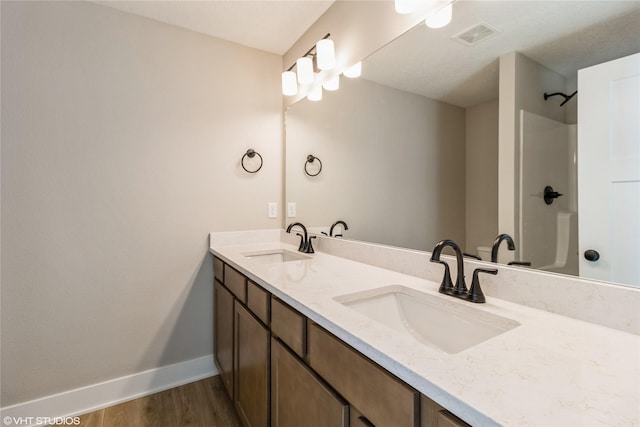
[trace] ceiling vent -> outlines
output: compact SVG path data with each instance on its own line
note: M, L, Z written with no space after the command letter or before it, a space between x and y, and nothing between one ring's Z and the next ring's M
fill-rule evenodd
M499 32L496 28L484 22L482 22L457 34L451 37L456 41L466 46L473 46L484 40L488 39L494 35Z

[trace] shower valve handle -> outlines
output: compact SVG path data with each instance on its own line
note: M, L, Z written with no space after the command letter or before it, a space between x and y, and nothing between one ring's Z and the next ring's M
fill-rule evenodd
M563 195L564 194L558 193L559 192L552 190L554 189L550 186L546 186L544 190L543 196L544 198L545 203L548 205L552 204L555 199Z

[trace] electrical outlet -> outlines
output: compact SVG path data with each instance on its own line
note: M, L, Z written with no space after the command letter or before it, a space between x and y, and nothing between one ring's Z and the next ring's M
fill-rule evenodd
M268 205L268 218L277 218L277 202L269 202Z
M294 202L288 202L287 207L287 217L290 218L295 218L296 216L296 203Z

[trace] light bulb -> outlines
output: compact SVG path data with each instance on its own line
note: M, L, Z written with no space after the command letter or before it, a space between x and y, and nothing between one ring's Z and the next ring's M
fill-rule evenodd
M322 100L322 86L316 86L308 93L307 98L308 100L313 101L318 101Z
M332 40L328 39L322 39L316 44L317 58L317 65L320 70L329 70L335 66L335 59L334 44Z
M397 13L402 14L409 14L414 12L420 8L424 2L420 0L395 0L395 9Z
M298 83L303 84L311 84L314 80L314 76L312 59L308 57L301 57L296 62Z
M339 74L333 77L325 82L322 86L325 90L331 91L335 91L339 89Z
M354 78L360 77L361 73L361 61L357 63L346 69L343 73L345 77Z
M296 95L298 90L296 73L292 71L286 71L282 73L282 88L283 94L287 96L291 96Z
M441 28L447 25L451 22L452 18L452 3L449 3L448 5L441 9L431 14L426 18L425 22L428 27L436 29Z

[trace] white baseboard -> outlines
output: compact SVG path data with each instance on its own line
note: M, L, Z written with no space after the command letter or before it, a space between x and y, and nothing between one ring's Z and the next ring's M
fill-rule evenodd
M32 426L38 425L37 417L72 417L140 397L148 395L215 375L219 373L213 361L213 355L206 356L175 364L161 367L56 394L26 402L13 405L0 409L0 425L5 426L9 425Z

